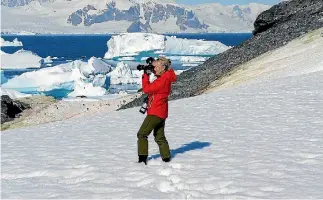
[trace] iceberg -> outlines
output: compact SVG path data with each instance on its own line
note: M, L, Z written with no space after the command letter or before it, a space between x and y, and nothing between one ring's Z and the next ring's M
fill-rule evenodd
M91 72L90 73L95 75L100 74L106 74L112 71L112 68L110 64L106 63L100 59L99 59L95 57L91 57L88 62L88 66L90 66L91 70Z
M73 73L74 68L81 67L81 65L85 65L87 64L80 61L76 61L72 63L63 64L56 66L47 68L43 68L36 71L26 72L20 75L8 80L8 82L4 83L1 87L7 88L11 88L15 89L22 88L35 88L36 91L46 91L50 90L56 86L60 85L63 83L70 82L74 81L77 77L73 77L73 75L79 76L82 74Z
M209 57L193 56L169 56L167 57L173 61L179 61L183 63L190 63L194 62L192 63L199 62L197 63L201 62L205 62Z
M80 94L88 95L89 94L94 95L97 91L97 95L101 95L105 89L95 85L98 81L97 76L104 76L112 70L111 66L96 58L92 57L88 62L85 62L78 60L72 62L59 65L53 67L43 68L36 71L26 72L9 80L1 86L5 88L17 89L28 88L35 91L49 91L55 89L60 89L64 88L70 90L77 89L73 94L77 95ZM81 93L83 89L86 93ZM94 84L92 87L88 84Z
M11 89L15 89L19 91L29 91L46 92L58 89L64 89L73 91L67 96L74 97L83 95L86 96L102 96L107 93L106 89L112 84L116 85L121 84L141 84L142 71L135 70L131 70L128 65L123 62L119 62L115 68L98 58L92 57L86 62L78 60L68 63L62 64L52 67L44 68L34 71L26 72L9 80L1 86L4 88Z
M30 51L28 51L21 49L23 50L18 50L18 51L12 54L8 54L2 51L0 51L1 59L1 69L17 69L36 68L40 68L44 62L44 59L35 54Z
M166 36L157 34L147 33L125 33L118 35L112 36L110 40L107 43L108 47L108 51L103 58L107 59L111 59L119 57L126 57L139 55L142 52L153 52L156 54L191 55L196 56L211 55L215 55L223 52L227 50L231 47L225 45L220 42L216 41L209 41L194 39L186 39L178 38L175 36Z
M12 46L23 46L22 42L20 41L16 38L11 42L12 41L5 41L2 37L0 40L0 45L1 47Z
M82 80L82 79L78 79L80 80L74 82L74 91L68 94L69 97L86 96L102 96L106 94L106 89L103 88L99 86L94 86L93 83L87 83Z
M111 59L115 57L125 56L127 57L132 56L139 55L140 52L145 51L158 50L165 49L165 37L162 35L155 34L149 33L123 33L123 34L112 36L110 40L107 43L108 48L108 52L105 54L104 58L109 59Z
M31 94L24 94L15 90L7 89L1 87L0 94L1 94L0 96L4 95L8 95L11 99L15 99L20 98L32 96Z
M199 39L192 39L178 38L175 36L166 36L165 47L164 53L168 54L183 55L215 55L223 52L231 48L227 46L220 42L216 41L207 41Z
M110 84L141 84L141 78L138 77L141 77L143 72L139 72L138 70L133 70L137 72L133 73L133 72L128 65L123 62L119 62L114 70L110 73L108 75L110 78Z

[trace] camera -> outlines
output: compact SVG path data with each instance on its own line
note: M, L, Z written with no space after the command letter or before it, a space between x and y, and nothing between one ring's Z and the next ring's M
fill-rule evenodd
M148 96L144 97L143 103L139 111L140 113L145 114L148 108Z
M142 70L147 71L145 70L153 72L154 68L155 67L151 64L156 60L152 57L150 57L146 59L146 61L147 65L138 65L137 68L140 72Z

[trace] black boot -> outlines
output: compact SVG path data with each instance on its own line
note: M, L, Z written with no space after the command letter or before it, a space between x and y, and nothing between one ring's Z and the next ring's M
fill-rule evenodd
M147 157L149 156L145 155L139 155L139 158L138 163L144 162L145 165L147 165Z
M162 159L164 162L170 162L171 160L171 158L166 158Z

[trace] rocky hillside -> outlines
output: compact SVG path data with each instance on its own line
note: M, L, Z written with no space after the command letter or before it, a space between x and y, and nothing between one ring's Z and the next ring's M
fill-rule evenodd
M207 60L204 64L186 71L179 75L177 83L173 85L173 91L170 98L171 100L199 95L212 84L214 86L220 83L220 79L228 74L232 70L241 64L257 57L262 54L280 47L292 40L313 30L323 27L323 0L292 0L290 1L283 2L260 14L257 18L254 24L254 36L250 39L241 44ZM122 107L123 108L127 108L141 105L143 99L136 99L136 100Z

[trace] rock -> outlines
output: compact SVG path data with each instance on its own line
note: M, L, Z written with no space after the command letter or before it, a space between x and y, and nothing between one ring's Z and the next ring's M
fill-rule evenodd
M292 0L290 1L283 2L260 14L255 23L255 27L254 36L241 44L213 57L206 61L201 65L190 69L180 74L176 83L173 85L170 100L185 98L201 94L204 90L208 88L211 83L216 86L216 82L240 65L267 52L278 48L286 44L292 40L307 33L317 29L323 27L323 0ZM121 107L120 109L124 109L141 105L144 98L142 95L141 97Z
M83 95L78 95L80 96L76 96L76 98L87 98L87 96Z
M8 95L2 95L1 98L1 124L12 120L16 117L24 110L31 107L29 105L16 100L12 100Z
M320 12L320 10L322 7L322 1L320 0L292 0L294 1L282 2L279 4L275 5L266 11L262 12L257 18L254 23L254 28L253 34L255 35L259 33L263 32L276 25L287 22L293 19L309 16L316 14L316 12ZM285 23L284 28L288 29L288 25L286 24Z

